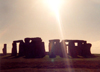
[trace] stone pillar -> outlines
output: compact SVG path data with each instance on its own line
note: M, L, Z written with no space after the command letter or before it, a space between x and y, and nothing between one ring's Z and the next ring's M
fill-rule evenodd
M31 52L31 57L36 58L43 58L45 55L45 51L44 42L42 42L42 39L37 37L38 38L31 38L32 41L30 47L31 49L30 54Z
M44 42L41 42L39 46L40 46L40 49L41 53L39 53L41 58L43 58L45 55L45 48L44 44L45 46Z
M30 38L26 38L24 39L25 41L24 46L25 52L25 56L26 58L30 58L31 53L29 52L31 51L30 44Z
M53 40L49 40L49 57L51 58L55 58L56 57L55 50L55 45Z
M86 48L86 52L87 56L90 56L91 54L90 47L91 49L92 44L88 43L86 46L87 50Z
M91 56L91 51L90 51L92 44L88 43L83 45L83 48L82 51L83 49L82 54L83 57L87 57Z
M17 56L17 47L16 42L13 41L12 46L12 54L10 55L14 56Z
M77 50L76 54L81 56L82 54L81 55L82 51L82 42L80 41L79 40Z
M82 45L82 56L85 57L86 57L86 48L87 50L86 46L87 44L86 43Z
M66 58L67 56L67 46L64 40L61 42L61 47L60 51L61 49L60 53L60 57Z
M77 57L75 43L74 45L74 41L70 41L68 47L69 55L73 57L73 58Z
M60 41L56 41L55 47L55 51L56 55L57 55L61 56L62 54L61 48L61 44Z
M2 49L3 53L3 55L6 55L7 53L7 44L4 44L4 48Z
M54 58L58 55L61 57L66 57L64 55L66 54L64 54L66 50L65 50L62 42L61 44L59 39L54 39L56 40L49 40L49 56L50 58Z
M20 41L19 48L19 56L24 56L25 54L24 43L23 41Z
M34 49L35 53L35 58L43 58L45 55L45 51L44 42L36 42L35 45L35 51Z

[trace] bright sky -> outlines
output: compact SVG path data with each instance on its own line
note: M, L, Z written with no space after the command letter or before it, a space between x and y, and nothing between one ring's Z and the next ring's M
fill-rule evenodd
M2 52L3 44L6 43L7 43L7 52L11 52L12 44L13 41L16 40L24 39L26 37L41 37L45 44L46 51L48 51L48 41L51 39L61 39L59 40L66 39L76 39L87 40L87 42L92 43L92 47L91 49L92 53L100 53L100 1L98 0L0 0L0 53Z

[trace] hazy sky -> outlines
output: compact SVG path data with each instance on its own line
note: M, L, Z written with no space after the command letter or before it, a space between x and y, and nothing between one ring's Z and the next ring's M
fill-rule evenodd
M87 40L87 42L92 43L92 47L91 49L92 53L100 53L100 1L98 0L60 0L63 2L59 2L62 4L57 5L54 1L58 1L56 0L55 0L50 4L47 0L0 0L0 52L2 52L3 44L5 43L9 44L7 46L7 52L11 52L12 44L13 41L16 40L24 39L26 37L41 37L44 42L45 42L46 50L48 50L48 40L51 39L76 39Z

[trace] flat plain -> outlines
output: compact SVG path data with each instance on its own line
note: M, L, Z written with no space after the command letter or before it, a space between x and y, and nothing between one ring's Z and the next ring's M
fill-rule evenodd
M96 57L90 58L82 58L84 57L76 58L62 58L58 56L55 58L49 58L49 56L47 55L43 58L31 58L17 57L13 57L9 55L11 54L8 54L4 56L0 55L0 72L100 72L100 54L92 54Z

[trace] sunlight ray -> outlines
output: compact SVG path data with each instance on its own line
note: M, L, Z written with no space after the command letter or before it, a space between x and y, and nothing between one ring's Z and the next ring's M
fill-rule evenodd
M54 13L54 14L57 19L60 33L61 37L61 40L65 39L64 38L63 32L62 29L61 21L59 20L61 20L60 17L59 9L62 2L62 0L45 0L47 1L47 5L48 3L51 9ZM66 59L69 72L71 71L70 68L70 64L69 59ZM65 42L63 42L64 47L65 46ZM67 58L67 55L63 55L66 56ZM65 53L64 52L64 54L65 54Z

